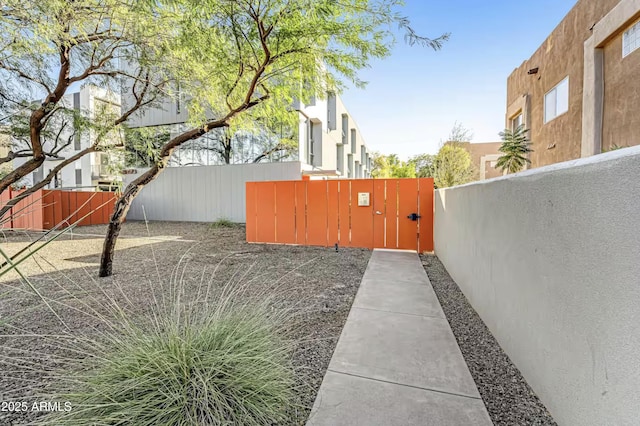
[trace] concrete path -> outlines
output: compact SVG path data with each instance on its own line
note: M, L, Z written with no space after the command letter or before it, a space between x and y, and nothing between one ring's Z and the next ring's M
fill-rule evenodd
M374 250L309 418L307 426L378 425L393 426L431 425L436 426L487 426L492 424L448 323L416 252Z

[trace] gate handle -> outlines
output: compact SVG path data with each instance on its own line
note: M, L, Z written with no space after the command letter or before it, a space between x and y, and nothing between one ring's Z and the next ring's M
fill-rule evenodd
M375 214L380 215L382 215L382 212L378 211L376 211Z
M422 217L416 213L413 213L406 217L413 221L417 221L417 220Z

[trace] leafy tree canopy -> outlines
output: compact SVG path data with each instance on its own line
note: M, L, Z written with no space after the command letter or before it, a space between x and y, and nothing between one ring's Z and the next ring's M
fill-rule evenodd
M415 170L416 177L421 178L428 178L434 176L434 165L436 156L429 154L420 154L410 158L409 162Z
M443 188L450 187L467 183L472 180L473 172L473 168L470 154L463 148L454 144L445 144L439 151L434 160L434 183L437 188Z
M373 156L373 169L371 173L372 177L377 178L416 178L416 171L415 166L412 162L400 160L396 154L385 155L374 151Z

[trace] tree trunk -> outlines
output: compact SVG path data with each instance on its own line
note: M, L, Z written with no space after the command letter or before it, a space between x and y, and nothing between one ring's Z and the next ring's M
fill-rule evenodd
M222 127L226 126L227 116L226 118L209 123L201 128L191 130L178 136L166 144L162 149L160 153L160 160L141 176L128 185L121 196L116 203L108 227L107 234L105 238L99 271L99 276L104 277L111 276L113 272L113 257L118 236L123 222L130 207L131 203L142 189L156 178L161 173L168 163L175 149L182 144L190 140L196 139L214 128Z
M116 203L109 223L107 232L104 243L99 272L99 277L104 277L111 276L113 272L113 257L118 236L127 213L133 200L142 189L146 185L155 179L161 172L164 167L157 164L150 169L137 179L130 183Z
M223 157L225 164L229 165L231 160L232 150L231 137L225 135L223 145L224 152L223 153Z
M176 148L186 142L197 138L207 133L216 128L228 127L228 121L237 114L251 108L267 99L269 95L265 95L255 100L246 102L241 106L231 111L223 118L210 122L199 128L194 129L184 133L176 137L167 143L162 149L160 153L160 160L156 164L140 177L129 184L116 204L110 220L104 244L99 271L99 276L104 277L111 276L113 272L113 257L118 236L123 222L130 207L131 203L144 186L153 181L162 171L168 163L171 156ZM252 94L253 90L249 92Z

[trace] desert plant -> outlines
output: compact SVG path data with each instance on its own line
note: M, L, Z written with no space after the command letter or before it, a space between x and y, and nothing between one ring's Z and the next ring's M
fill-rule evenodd
M70 425L105 424L166 425L219 425L226 424L249 425L279 424L287 419L287 413L294 400L295 378L290 362L290 346L282 336L282 316L276 314L265 304L254 306L222 303L212 314L161 315L153 327L143 328L121 320L118 325L126 325L123 332L106 334L98 341L86 341L83 351L90 355L69 365L66 383L71 386L55 393L54 400L69 401L73 409L66 413L56 413L43 419L45 424Z
M229 228L234 228L238 225L230 220L226 218L221 218L214 222L210 225L212 229Z
M496 167L507 173L515 173L523 169L526 163L532 163L526 156L529 153L534 151L530 147L530 142L527 136L528 131L522 124L513 130L505 129L500 135L503 141L502 145L499 149L503 154L497 161Z

